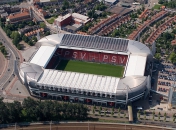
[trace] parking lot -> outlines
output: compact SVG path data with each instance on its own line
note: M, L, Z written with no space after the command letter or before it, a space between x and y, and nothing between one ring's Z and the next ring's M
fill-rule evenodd
M169 90L169 88L175 86L175 84L174 86L176 78L175 74L176 76L176 71L175 66L170 63L166 62L162 62L161 65L160 63L156 69L158 68L159 72L158 70L158 78L157 87L157 91L161 92L165 94L168 94Z

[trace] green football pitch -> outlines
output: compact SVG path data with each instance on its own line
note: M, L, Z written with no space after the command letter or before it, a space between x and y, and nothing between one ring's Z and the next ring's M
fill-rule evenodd
M63 70L67 71L76 72L92 74L101 75L117 77L121 77L123 76L124 68L123 66L119 66L107 64L103 64L88 62L79 61L69 60L61 60L59 64L56 68L58 70Z

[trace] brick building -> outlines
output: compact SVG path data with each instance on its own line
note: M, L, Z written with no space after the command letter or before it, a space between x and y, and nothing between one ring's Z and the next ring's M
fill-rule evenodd
M58 27L62 27L68 25L72 23L72 18L71 14L68 14L64 16L59 16L56 20L55 18L54 24L60 26Z
M21 12L16 14L11 14L7 17L7 21L11 23L17 23L23 21L27 21L32 20L30 13L28 9L21 9Z
M60 16L56 19L55 20L54 24L57 25L62 28L63 27L67 25L74 24L82 24L80 25L84 24L83 25L89 22L90 22L90 18L86 16L76 13L72 13L74 14L68 14L64 16Z

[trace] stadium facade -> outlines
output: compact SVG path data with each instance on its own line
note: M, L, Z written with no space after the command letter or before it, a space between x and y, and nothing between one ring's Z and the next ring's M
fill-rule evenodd
M19 75L21 79L32 95L42 98L51 98L61 100L65 100L73 102L80 102L96 104L103 104L111 106L117 106L117 104L126 104L147 96L150 90L151 86L151 81L149 73L148 75L150 61L152 61L152 54L149 48L145 45L137 41L130 40L118 38L103 37L97 36L86 36L74 34L55 34L48 36L41 39L37 43L41 45L38 50L28 62L24 62L20 64L19 71ZM58 70L55 69L61 59L77 60L81 61L102 63L107 64L120 65L124 66L124 70L123 77L120 78L116 77L100 75L81 73Z

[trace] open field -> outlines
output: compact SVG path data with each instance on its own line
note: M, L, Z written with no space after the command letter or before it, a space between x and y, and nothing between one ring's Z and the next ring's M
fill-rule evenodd
M162 5L158 4L155 4L153 8L154 9L158 9L159 10L160 9Z
M59 70L63 70L67 71L76 72L92 74L102 75L109 76L117 77L121 77L123 76L124 68L123 66L119 66L107 64L92 63L88 62L79 61L69 60L70 61L66 60L62 60L59 64L56 69Z
M50 17L52 18L48 18L47 21L49 24L53 24L55 19L54 17Z

